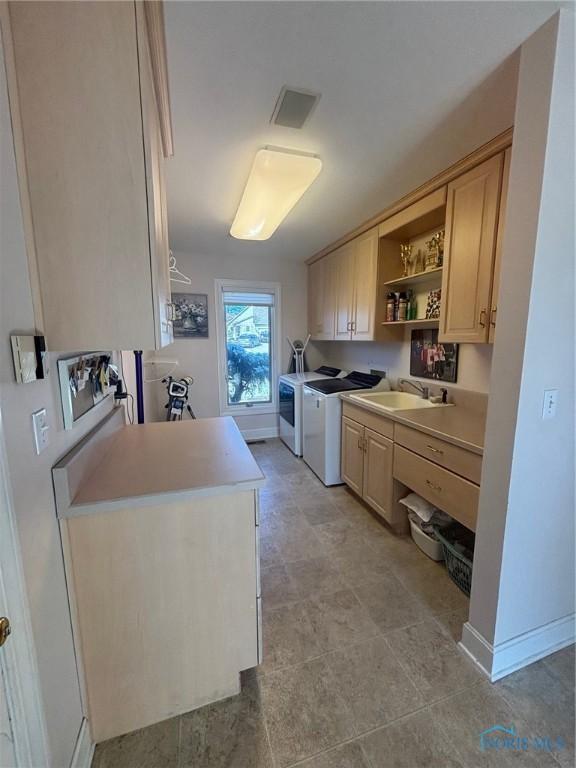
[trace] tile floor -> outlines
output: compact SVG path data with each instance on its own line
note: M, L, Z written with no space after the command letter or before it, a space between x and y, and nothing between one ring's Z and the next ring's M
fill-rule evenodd
M457 647L469 601L449 580L443 567L428 560L408 538L395 537L343 487L328 489L277 440L250 446L268 479L261 496L261 549L264 614L264 664L242 674L242 694L97 746L92 768L286 768L297 765L307 768L485 768L513 766L568 768L574 765L574 648L566 649L491 686ZM563 738L566 747L545 751L480 751L479 733L494 724L513 725L519 737Z

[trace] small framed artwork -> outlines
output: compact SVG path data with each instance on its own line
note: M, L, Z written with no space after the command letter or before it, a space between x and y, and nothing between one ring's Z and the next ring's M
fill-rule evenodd
M208 316L208 298L207 294L184 293L172 293L172 302L174 305L174 319L173 324L174 338L184 338L191 339L198 338L205 339L209 337Z
M410 375L419 378L426 378L455 383L457 379L458 353L458 344L438 342L438 329L424 329L422 330L412 330L411 335L410 366Z

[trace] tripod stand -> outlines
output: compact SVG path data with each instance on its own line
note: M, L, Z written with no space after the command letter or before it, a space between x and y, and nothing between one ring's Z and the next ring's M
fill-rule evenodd
M193 384L193 377L184 377L177 381L170 376L161 381L167 384L168 396L168 402L165 407L167 411L166 414L166 421L182 421L184 409L186 409L192 419L196 418L192 409L188 402L189 387Z

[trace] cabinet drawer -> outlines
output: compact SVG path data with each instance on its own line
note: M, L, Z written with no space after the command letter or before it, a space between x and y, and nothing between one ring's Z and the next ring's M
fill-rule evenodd
M345 401L343 403L343 416L353 420L360 424L369 428L383 436L393 440L394 434L394 423L384 417L381 417L369 411Z
M426 458L479 485L481 476L482 457L464 449L400 424L397 424L395 430L395 442Z
M408 487L470 529L475 531L476 525L479 491L478 486L396 444L394 451L394 477Z

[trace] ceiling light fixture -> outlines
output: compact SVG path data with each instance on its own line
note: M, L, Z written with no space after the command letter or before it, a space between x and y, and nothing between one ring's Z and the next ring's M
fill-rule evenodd
M269 239L320 173L322 162L317 156L284 149L267 147L257 152L230 233L234 238L260 241Z

